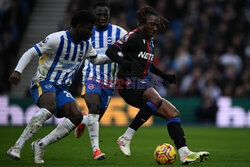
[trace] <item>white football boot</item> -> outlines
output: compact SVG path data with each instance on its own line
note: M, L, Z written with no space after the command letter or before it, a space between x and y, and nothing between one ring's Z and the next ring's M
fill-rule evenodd
M180 160L183 165L187 165L195 163L203 162L204 161L208 158L209 154L209 152L190 152L189 154L185 156L180 158Z
M44 163L43 157L44 155L45 149L41 147L38 143L39 143L40 139L37 140L33 142L32 141L31 147L32 145L32 149L34 153L34 161L36 164L40 164Z
M119 145L120 149L120 150L124 155L129 156L131 155L130 151L130 147L131 139L128 138L123 136L120 136L117 140L117 144Z
M15 160L20 160L20 154L21 150L18 148L12 147L7 151L7 155L11 158Z

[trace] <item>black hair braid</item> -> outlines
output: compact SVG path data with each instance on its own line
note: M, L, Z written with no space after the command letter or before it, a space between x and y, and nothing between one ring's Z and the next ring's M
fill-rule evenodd
M146 23L146 19L147 15L152 15L157 16L160 20L160 28L165 28L165 23L169 21L165 18L159 15L159 13L153 8L147 5L137 11L136 14L137 20L138 18L139 25L141 25L145 23Z

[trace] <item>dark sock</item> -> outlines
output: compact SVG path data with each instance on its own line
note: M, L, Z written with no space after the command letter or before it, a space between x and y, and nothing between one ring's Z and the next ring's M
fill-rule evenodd
M135 130L135 131L141 126L153 115L154 109L153 110L151 105L151 107L147 104L145 103L137 114L133 121L131 123L129 127Z
M174 119L170 119L167 123L168 123L167 125L169 134L171 138L174 142L174 143L177 148L178 149L184 146L186 146L186 141L184 132L180 124L180 122L177 122L181 119L179 118L172 118ZM175 121L170 121L173 120Z

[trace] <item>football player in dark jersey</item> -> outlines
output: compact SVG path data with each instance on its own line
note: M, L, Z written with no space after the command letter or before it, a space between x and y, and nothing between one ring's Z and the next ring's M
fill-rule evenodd
M119 79L118 83L118 91L121 97L129 104L140 109L136 116L129 126L126 132L118 138L117 142L120 146L121 152L127 156L130 156L130 144L133 136L137 129L153 115L159 116L163 118L167 121L167 126L170 137L172 138L178 150L182 164L189 164L203 161L209 156L209 152L193 152L188 149L184 133L180 123L180 112L168 101L162 98L159 94L148 82L149 73L151 72L161 77L170 84L176 84L176 76L167 74L160 70L153 64L154 50L153 37L158 28L164 27L166 19L158 14L151 6L145 6L136 12L136 14L139 24L138 28L130 32L110 47L106 52L107 57L120 64L118 75ZM117 52L122 52L124 56L120 57Z

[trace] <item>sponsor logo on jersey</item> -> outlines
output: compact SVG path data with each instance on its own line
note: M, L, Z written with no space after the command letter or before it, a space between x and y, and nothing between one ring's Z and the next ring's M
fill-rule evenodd
M151 59L149 60L153 61L154 54L153 54L146 52L141 51L138 55L139 58L142 58L148 60L146 59Z

